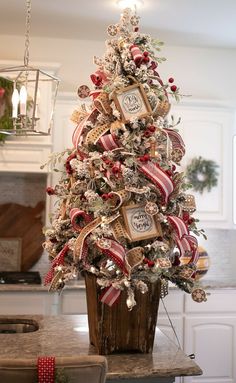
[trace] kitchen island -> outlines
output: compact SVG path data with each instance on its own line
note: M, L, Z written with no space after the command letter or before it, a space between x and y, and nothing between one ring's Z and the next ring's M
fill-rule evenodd
M95 354L94 348L89 343L87 316L83 315L36 316L6 316L0 316L0 319L16 319L14 318L30 319L38 323L38 329L34 332L9 334L4 332L0 334L1 347L0 350L0 364L6 364L8 359L15 360L23 358L27 363L27 359L31 360L40 356L51 356L60 357L84 355L90 355ZM187 376L200 375L203 373L196 363L187 356L157 328L153 353L147 354L134 353L114 354L106 356L108 363L107 383L111 380L121 381L124 383L140 382L173 383L176 376Z

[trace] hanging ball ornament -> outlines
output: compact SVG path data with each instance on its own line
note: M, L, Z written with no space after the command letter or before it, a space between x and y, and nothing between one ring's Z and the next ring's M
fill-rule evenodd
M112 24L108 26L107 31L108 35L112 36L112 37L117 35L118 31L118 29L117 25Z
M191 295L193 300L196 302L200 303L204 301L207 301L206 294L204 290L200 288L197 288L193 290Z
M83 99L88 97L90 93L90 90L88 86L86 85L82 85L78 87L77 94L79 98Z
M158 213L159 210L157 204L153 202L147 202L146 206L145 207L145 211L147 214L152 216Z
M136 26L139 24L140 18L139 16L135 15L133 15L130 19L130 21L131 25Z

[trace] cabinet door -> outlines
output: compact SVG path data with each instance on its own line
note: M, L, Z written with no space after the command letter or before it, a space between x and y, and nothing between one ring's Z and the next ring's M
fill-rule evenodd
M159 314L157 322L157 327L172 341L179 347L178 340L182 349L183 346L183 318L180 316L176 316L170 315L171 319L171 324L167 317Z
M236 379L236 366L235 362L236 342L236 318L232 316L225 316L225 317L218 315L219 316L190 317L186 317L185 330L184 349L186 354L195 353L196 362L203 371L203 375L198 377L193 377L185 378L184 383L235 383Z
M7 292L5 291L0 293L0 315L35 315L39 314L44 315L58 315L58 293L50 293L47 291L41 292L37 291L33 292L26 291L12 292Z
M72 148L72 135L74 130L76 126L70 119L73 112L77 106L76 101L72 99L66 100L61 100L57 101L55 112L54 122L53 145L53 151L57 152L61 152L67 148Z
M63 290L60 296L60 313L69 315L74 314L87 314L87 313L86 292L84 287L84 289L80 289L74 290L70 289L66 290L67 289Z
M184 170L192 159L200 156L205 159L215 161L218 165L218 182L217 186L213 187L210 192L206 190L201 194L193 190L189 192L194 194L196 199L197 209L195 216L204 222L204 227L222 227L226 228L232 226L233 222L232 217L232 202L233 198L232 185L232 176L233 152L232 154L234 127L234 113L229 109L200 106L187 106L185 107L177 106L173 108L173 114L177 121L177 117L181 117L181 123L177 126L184 141L186 146L186 153L181 163Z

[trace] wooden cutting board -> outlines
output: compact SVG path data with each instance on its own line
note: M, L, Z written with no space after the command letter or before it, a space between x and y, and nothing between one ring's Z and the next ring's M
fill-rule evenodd
M42 232L43 224L42 216L45 211L45 201L41 201L34 207L22 206L22 205L11 203L0 205L0 238L21 238L22 242L21 257L21 271L27 271L38 261L42 254L43 250L42 245L45 239L45 238Z

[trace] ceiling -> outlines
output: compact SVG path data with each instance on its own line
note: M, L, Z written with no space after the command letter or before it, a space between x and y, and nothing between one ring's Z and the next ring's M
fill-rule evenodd
M236 0L143 0L144 6L137 12L141 17L141 32L148 33L170 45L229 48L236 48ZM32 15L30 36L38 36L55 38L101 40L106 39L106 27L110 24L116 23L119 19L120 10L117 5L115 0L32 0ZM25 0L0 0L0 34L15 35L24 35L26 6Z

